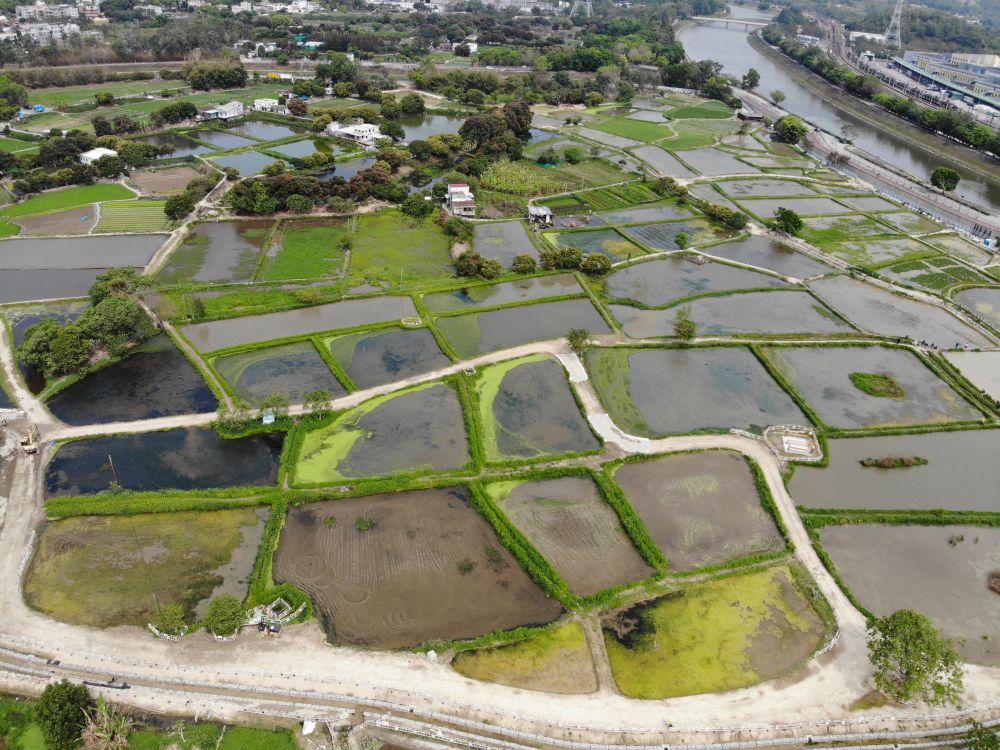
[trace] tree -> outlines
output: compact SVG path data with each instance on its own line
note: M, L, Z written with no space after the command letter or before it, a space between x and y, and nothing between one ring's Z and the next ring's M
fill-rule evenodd
M129 746L129 736L134 726L134 720L115 706L109 703L102 697L98 697L96 708L86 711L85 725L82 731L82 737L84 750L126 750Z
M478 275L483 259L479 253L473 250L466 250L459 255L455 262L456 272L458 276L469 277Z
M786 94L782 91L777 89L770 92L771 99L776 105L780 105L786 98Z
M248 179L238 183L225 195L224 202L237 213L257 215L266 215L274 212L277 207L276 201L269 195L266 187L260 180Z
M260 404L260 410L261 417L265 411L272 411L276 419L279 420L286 418L289 412L289 399L281 393L274 392L262 400Z
M136 300L127 296L113 296L103 300L83 313L76 323L87 339L107 349L113 354L120 354L130 341L142 341L152 334L154 328L144 309Z
M901 701L920 700L933 705L952 703L957 705L963 688L963 677L961 660L952 642L943 636L928 618L912 610L900 610L888 616L871 621L868 628L868 647L870 660L875 670L875 682L878 689Z
M119 267L112 268L96 277L88 292L92 302L95 306L105 299L111 296L121 296L133 294L139 287L145 283L134 267Z
M387 120L397 120L402 114L401 106L391 94L387 94L382 97L380 104L380 110L381 116Z
M401 98L400 103L401 112L406 115L420 115L424 113L425 109L425 104L421 96L415 93L408 93Z
M406 198L401 205L402 212L410 216L421 218L430 215L435 209L435 205L433 201L426 199L427 195L420 193L414 193Z
M82 330L76 325L69 325L59 329L52 339L50 345L50 349L46 361L46 377L62 375L77 372L89 361L90 349Z
M951 168L943 166L939 166L932 171L931 178L931 184L941 190L950 192L956 189L961 179L961 174L957 171Z
M579 268L583 258L582 252L579 248L571 247L564 247L545 250L540 253L541 264L543 268L550 269L568 269L570 270Z
M567 163L574 165L580 163L585 157L585 152L582 148L575 146L567 146L563 151L563 156Z
M533 273L537 267L537 263L534 257L529 254L520 254L513 259L512 266L513 271L520 274L524 274Z
M304 406L306 411L311 414L318 415L324 415L328 413L332 410L332 395L329 390L321 389L307 393L304 398Z
M797 235L804 225L802 218L793 210L783 207L778 207L774 213L774 227L783 232L790 235Z
M95 94L95 103L99 106L112 106L115 102L115 97L109 92L103 91Z
M243 605L235 596L224 594L212 599L202 620L204 627L215 635L226 636L235 635L243 625L245 618Z
M500 262L495 259L491 258L490 259L486 259L481 263L478 274L482 279L492 280L498 278L503 272L503 268Z
M154 624L158 631L168 635L178 636L185 632L187 625L184 614L183 606L176 604L170 604L160 608L156 621Z
M315 204L313 199L308 196L296 194L291 194L285 200L285 207L287 211L299 213L306 213L313 209Z
M1000 750L1000 737L996 732L989 728L984 726L978 722L973 721L972 726L963 745L964 750Z
M691 317L691 308L688 306L678 309L675 317L674 332L676 336L686 342L693 341L697 334L697 328L696 324Z
M308 110L308 103L299 98L294 98L287 101L286 105L292 115L301 117L306 115Z
M582 357L585 350L590 341L590 335L588 330L575 328L569 330L566 337L568 345L573 352Z
M31 326L25 331L22 341L16 348L16 361L23 366L33 367L43 372L49 368L49 356L52 342L62 327L56 319L46 318Z
M751 67L747 71L743 76L741 84L745 90L752 91L757 88L760 82L760 74L756 69Z
M796 144L803 138L807 131L807 128L803 121L797 115L785 115L777 120L774 126L773 133L773 139L781 143Z
M395 141L403 140L406 136L405 130L400 123L393 121L385 123L381 128L381 132Z
M41 728L48 750L71 750L78 745L86 720L85 712L94 705L86 686L72 684L65 679L58 683L48 685L34 706L34 718Z
M598 276L606 275L611 269L611 262L607 255L597 252L590 252L582 260L580 264L580 269L589 275Z
M689 245L690 239L689 235L685 232L679 232L675 238L675 243L679 249L683 250Z
M172 220L181 220L193 211L195 206L193 200L185 193L169 197L164 205L164 212L166 216Z

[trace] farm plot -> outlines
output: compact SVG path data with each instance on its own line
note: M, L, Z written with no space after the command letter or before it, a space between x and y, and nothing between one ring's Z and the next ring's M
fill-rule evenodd
M742 135L738 134L727 135L720 138L720 145L728 146L734 148L747 151L753 151L766 152L768 147L752 135Z
M620 691L628 697L654 699L735 689L788 673L813 654L822 643L826 628L797 583L790 567L780 566L688 586L680 592L634 606L605 619L605 640L612 672Z
M696 263L685 257L672 256L633 264L615 271L609 275L605 283L604 292L609 299L631 300L650 307L663 306L675 300L710 293L730 290L787 287L787 282L772 276L718 262Z
M989 279L976 272L949 256L939 256L918 260L907 261L884 268L881 272L900 282L921 287L929 291L941 293L961 284L988 283Z
M944 349L967 344L976 347L989 346L989 341L979 332L948 312L932 305L907 298L848 277L837 276L809 282L809 286L821 299L861 329L882 335L926 340Z
M548 302L477 313L436 318L434 323L459 357L465 359L481 354L536 341L546 341L564 337L571 328L581 328L595 335L608 334L611 330L597 309L585 298Z
M208 352L271 340L383 323L418 315L411 299L404 297L376 297L344 300L328 304L273 313L200 323L186 326L181 331L200 351Z
M825 246L824 250L847 260L853 264L871 268L894 262L902 262L929 257L938 254L935 249L915 239L905 237L903 238L871 239L860 241L832 243Z
M807 424L807 420L791 398L778 386L751 352L741 346L697 349L588 349L585 362L601 401L616 424L628 433L650 437L708 431L727 431L733 428L760 432L771 424ZM664 398L666 388L684 394L683 398Z
M598 450L600 443L591 431L571 393L562 364L541 354L530 358L509 361L486 368L477 379L476 384L487 460L498 461Z
M994 262L995 256L978 245L971 242L958 235L952 234L930 236L926 241L949 254L975 266L984 266Z
M669 152L662 148L650 145L635 149L631 152L637 157L649 164L658 174L680 178L693 177L697 175Z
M606 503L592 480L584 475L524 482L500 482L487 485L487 490L509 519L552 564L574 593L582 597L649 576L654 572L640 557L611 507Z
M474 247L483 257L496 259L505 266L509 266L517 255L527 254L537 259L538 253L522 221L507 221L495 223L477 224L474 229Z
M655 251L664 251L678 249L676 238L682 232L688 236L688 247L695 247L733 236L731 231L714 225L703 219L695 219L628 226L621 230L624 234Z
M64 622L102 628L126 625L141 627L157 619L157 605L180 604L187 618L193 619L198 604L216 593L234 593L242 600L264 528L265 511L258 514L251 509L114 516L81 516L47 523L43 530L25 580L25 599L31 607Z
M685 207L674 204L666 203L654 206L604 211L599 214L600 218L608 224L619 225L643 223L694 217L694 212Z
M880 214L879 218L898 228L905 233L916 235L939 231L944 227L926 218L914 213L903 211L901 212Z
M642 183L635 182L594 190L590 190L580 193L577 198L592 209L599 211L603 210L623 208L638 204L663 200L661 196Z
M566 232L547 232L542 235L549 242L559 248L575 247L580 249L585 255L592 252L603 254L615 262L626 260L646 254L642 249L621 235L615 229L607 228L593 230Z
M135 198L135 194L127 188L117 183L104 183L91 185L63 188L38 194L21 202L0 208L0 218L13 219L27 216L83 206L103 201Z
M855 330L806 292L788 290L777 292L756 292L702 297L684 303L701 336L719 336L750 333L767 334L787 333L796 334L848 333ZM674 328L678 311L673 308L662 310L646 310L624 305L609 305L609 309L627 335L634 338L675 336Z
M95 226L97 222L97 209L95 205L86 205L80 207L19 218L16 223L21 229L21 234L27 236L66 235L88 234Z
M461 404L454 390L448 384L438 383L419 387L397 394L375 398L344 413L327 426L318 428L306 434L295 465L295 479L297 484L316 484L360 477L379 476L402 472L427 472L459 469L469 462L469 451Z
M744 179L726 180L715 183L727 194L737 198L776 197L791 196L803 196L816 197L816 192L806 183L794 180L783 180L776 178L760 178L758 179Z
M818 508L865 508L895 510L908 509L926 510L939 509L997 512L996 489L1000 480L1000 462L996 461L1000 445L1000 430L973 430L884 437L832 439L828 441L829 468L821 468L805 465L797 468L789 485L791 494L800 505ZM896 458L922 458L927 462L908 467L886 469L863 465L865 459L889 459Z
M821 197L795 197L791 198L763 198L745 199L740 202L741 207L748 212L761 218L770 218L779 207L793 210L801 216L831 215L853 213L854 209L849 208L829 198Z
M367 280L386 280L399 284L401 274L404 285L411 285L422 281L447 277L452 273L450 240L432 219L421 220L409 218L397 211L382 211L359 216L352 238L350 272L352 279Z
M860 195L852 197L845 197L838 200L859 211L870 212L897 211L900 206L880 196L874 195Z
M594 692L599 687L583 628L578 622L570 622L557 628L512 644L461 652L451 662L452 669L469 678L530 690L552 693L573 694Z
M668 125L648 122L621 117L611 117L599 123L590 125L593 129L631 142L625 145L636 145L640 142L651 143L675 136L674 132ZM605 138L598 137L591 139L607 143L613 146L620 145ZM583 131L587 129L581 129L581 133L587 135Z
M428 294L423 297L424 304L433 312L453 311L479 307L496 306L540 299L584 293L574 275L570 273L562 274L521 279L490 285L476 285L453 291Z
M1000 529L974 526L936 526L853 524L823 528L821 532L821 541L848 587L859 601L877 616L886 616L900 609L913 609L926 615L949 637L953 639L960 654L969 661L993 665L1000 664L1000 597L987 586L989 577L996 570L1000 552Z
M333 375L311 342L307 341L268 348L259 349L222 356L213 360L212 364L230 386L237 397L251 404L257 403L272 394L277 393L287 397L291 403L301 403L306 395L315 390L327 390L334 398L345 395L346 391Z
M46 469L47 497L105 492L116 476L107 457L112 456L116 466L125 469L116 475L123 489L144 491L166 489L186 490L233 486L265 486L275 484L283 440L281 434L264 434L236 439L223 439L212 429L189 428L155 432L94 438L62 444Z
M328 346L332 355L355 384L362 388L368 388L390 382L401 380L447 366L451 361L439 348L432 332L426 328L412 329L391 328L386 330L352 334L324 340L324 344Z
M716 245L703 251L706 254L772 271L787 277L802 279L826 274L832 271L832 267L803 254L799 253L787 246L762 236L751 236L744 239Z
M738 159L728 152L713 148L699 148L684 151L680 157L689 166L704 176L715 176L745 174L759 172L758 168Z
M164 213L165 201L143 200L135 200L119 202L108 202L101 204L101 217L94 232L120 233L125 232L153 232L164 231L169 228L171 222Z
M65 269L95 269L110 266L126 266L141 267L146 265L162 243L164 238L158 235L134 235L117 237L32 238L0 241L0 270Z
M825 347L777 347L764 349L766 356L803 396L826 424L839 429L856 429L870 427L896 427L983 419L982 415L908 350L879 347Z
M634 507L653 539L665 554L673 569L685 571L725 562L750 555L781 551L784 543L773 519L763 507L746 459L738 453L724 451L669 455L654 459L623 464L615 471L614 478Z
M885 225L867 216L857 215L814 217L804 219L804 226L801 236L816 247L832 252L835 244L857 239L864 239L885 235L897 235L896 231Z
M679 107L669 110L670 119L728 119L734 116L733 110L723 103L715 101L705 101L698 104Z
M130 176L130 180L139 188L142 193L153 195L163 195L181 192L190 181L200 176L200 172L190 167L182 166L162 168L151 168L133 171Z
M475 637L495 630L553 621L562 609L535 585L497 538L489 523L468 505L468 497L463 489L431 489L422 491L320 502L291 508L274 558L275 579L292 583L306 591L315 602L330 641L383 648L411 647L430 640L449 640Z
M322 278L328 278L342 273L345 249L349 242L349 232L346 224L331 222L328 218L320 221L302 220L283 223L268 252L258 277L270 281Z
M261 252L271 233L275 223L266 221L237 221L212 223L198 225L172 253L167 263L158 276L159 280L168 283L182 283L187 281L208 282L231 282L248 281L252 276Z
M38 146L35 142L22 140L6 137L0 137L0 150L20 155L27 153L32 153L38 150Z
M955 296L955 301L994 328L1000 330L1000 288L974 288L958 292Z

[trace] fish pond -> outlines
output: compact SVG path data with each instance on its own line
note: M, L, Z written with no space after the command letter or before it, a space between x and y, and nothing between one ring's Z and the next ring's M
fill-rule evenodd
M772 517L763 507L747 459L738 453L723 451L670 455L650 460L625 463L615 470L614 479L623 490L654 540L664 553L673 569L683 571L726 562L749 555L781 551L785 545Z
M703 294L730 290L787 287L787 283L778 278L719 262L696 263L685 257L672 256L629 265L609 275L604 286L605 295L612 299L631 300L650 307L663 306L675 300Z
M584 293L573 274L563 274L522 279L491 285L478 285L452 291L424 295L423 300L428 309L434 312L456 311L470 308L495 306L560 296Z
M83 297L87 296L89 288L94 282L97 276L109 270L108 268L91 268L85 269L33 270L3 270L0 274L0 304L41 300L56 300Z
M232 132L208 129L197 129L199 130L188 131L185 135L211 145L220 149L234 149L254 145L257 141L232 133Z
M584 360L602 402L617 425L629 433L650 437L706 431L727 431L733 428L761 432L768 426L778 424L809 424L791 398L771 377L750 350L742 347L715 347L676 349L589 349Z
M338 147L331 145L325 140L313 138L268 148L267 150L272 151L290 159L302 159L318 152L327 154L332 153L336 154L343 150Z
M237 282L248 281L252 278L257 262L274 226L274 222L262 221L228 221L198 225L173 252L165 266L158 276L159 280L169 283L178 283L186 281L213 282Z
M1000 596L988 587L989 576L1000 568L1000 529L974 526L849 524L822 528L820 538L846 585L860 602L877 616L883 617L902 609L912 609L926 615L954 642L958 651L968 661L993 665L1000 664Z
M535 341L546 341L563 337L572 328L582 328L594 335L611 333L611 329L598 311L588 299L573 299L540 303L478 313L436 318L435 324L460 358L466 358Z
M1000 330L1000 287L974 288L961 291L955 294L955 301L994 328Z
M193 413L213 412L219 403L197 370L175 346L168 335L161 333L133 349L124 359L90 374L59 392L46 403L54 416L71 425L123 422Z
M228 128L228 132L235 133L245 137L265 141L273 141L287 138L307 132L301 128L294 128L280 124L262 121L247 121L233 127Z
M167 489L190 490L232 486L268 486L276 483L283 440L283 434L265 434L236 439L223 439L212 429L188 428L136 434L110 436L69 442L61 445L46 469L47 496L79 495L105 491L116 478L124 489L145 491Z
M813 408L825 424L840 429L854 429L870 427L895 427L983 419L983 415L960 396L914 354L906 350L881 347L822 347L777 347L764 349L766 356Z
M997 489L1000 485L1000 430L954 431L884 437L828 439L829 467L821 468L805 465L797 467L788 489L798 505L820 508L915 510L941 509L992 512L1000 511ZM890 459L894 458L919 458L927 463L903 468L881 468L861 465L867 459Z
M241 176L250 176L260 173L267 166L277 161L274 157L255 151L247 151L240 153L229 154L210 158L219 169L236 168Z
M600 447L600 441L595 437L574 398L562 366L557 360L541 355L527 359L513 360L491 366L483 370L476 384L480 405L487 459L498 461L574 452L594 451Z
M10 324L15 347L21 344L28 329L35 324L47 319L52 319L63 324L76 320L89 305L89 301L56 305L34 307L16 308L7 313L7 319ZM17 363L24 381L30 392L36 395L42 392L46 385L46 380L43 374L33 367Z
M614 510L607 503L592 480L585 476L570 476L561 478L523 482L500 482L487 485L487 491L508 518L549 561L575 594L586 597L602 590L649 577L653 572L637 552Z
M428 472L460 469L468 463L470 456L461 403L452 387L442 382L372 399L340 415L330 424L307 433L296 460L295 479L298 484L316 484L360 477L379 476L402 472Z
M729 260L766 269L787 277L802 279L832 272L832 267L797 252L782 244L761 236L750 236L744 239L715 245L703 251L707 254Z
M324 341L334 358L358 387L364 389L426 373L451 364L451 360L441 351L432 332L427 328L409 329L392 328L383 330L344 335Z
M310 340L284 345L235 353L213 359L213 365L234 391L237 397L249 403L257 403L275 392L287 397L291 403L301 403L306 395L315 390L326 390L335 398L345 395L346 391L333 374Z
M45 238L13 239L0 242L0 270L5 272L50 269L69 270L127 266L144 267L164 242L165 236L157 234L137 235L91 236L68 238Z
M398 121L405 133L405 140L409 142L415 140L425 140L429 135L449 133L457 133L464 121L464 118L450 115L432 114L414 115L401 117Z
M315 603L322 624L332 642L383 648L413 647L427 641L471 638L500 629L551 622L562 612L559 604L545 595L516 562L486 520L469 505L465 489L445 488L311 503L290 509L273 562L275 580L294 584L307 592Z
M142 141L160 147L169 145L173 147L174 151L170 154L171 158L177 158L189 156L195 156L212 152L214 149L208 146L197 143L180 135L173 133L162 133L143 138Z
M505 221L494 223L481 223L475 225L473 239L475 250L480 253L483 257L495 259L505 266L509 266L518 255L527 254L537 259L538 252L528 233L523 222L519 221Z

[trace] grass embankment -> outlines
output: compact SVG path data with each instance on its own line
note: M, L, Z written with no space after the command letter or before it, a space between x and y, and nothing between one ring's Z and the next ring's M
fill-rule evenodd
M851 383L859 390L873 397L887 398L899 400L906 397L906 391L890 374L882 373L871 373L853 372L848 375Z
M22 202L0 209L0 217L15 218L83 206L96 202L134 198L135 194L123 185L115 183L98 184L65 188L38 194Z
M584 360L593 385L602 403L615 423L626 433L641 435L651 435L652 431L629 394L629 368L628 359L633 350L609 348L589 348L585 353Z

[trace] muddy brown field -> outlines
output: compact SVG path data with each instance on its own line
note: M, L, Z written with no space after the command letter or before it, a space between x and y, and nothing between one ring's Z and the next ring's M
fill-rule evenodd
M16 223L21 226L21 235L41 236L58 235L86 234L93 228L97 220L96 208L93 204L51 213L29 216L17 219Z
M468 505L465 490L451 487L315 503L291 509L275 557L274 578L300 586L312 597L330 641L386 648L410 647L434 639L448 640L475 637L494 630L550 622L563 610L537 587L498 540L490 524Z
M773 520L762 506L748 465L742 455L726 451L674 455L622 465L615 474L615 480L624 491L656 542L662 549L674 570L686 570L719 563L747 555L781 550L783 543Z
M184 189L190 181L200 176L199 172L189 167L180 166L161 169L152 169L137 171L131 174L131 181L144 193L152 195L162 195L179 192Z

